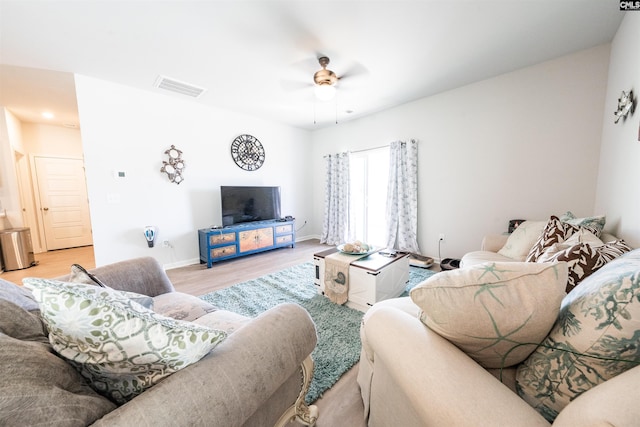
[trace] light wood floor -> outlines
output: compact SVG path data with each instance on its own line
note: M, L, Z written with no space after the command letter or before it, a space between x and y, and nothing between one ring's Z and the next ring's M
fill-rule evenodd
M7 271L0 274L0 278L18 284L22 284L21 280L26 277L31 277L52 278L61 276L69 273L72 264L77 263L88 269L95 268L95 263L93 246L80 247L62 250L51 251L39 254L35 254L35 259L38 263L36 266L21 270Z
M305 262L312 262L314 253L327 249L327 245L321 245L316 239L297 243L295 248L282 248L215 264L209 270L205 263L167 270L168 275L177 290L198 296ZM356 380L358 364L349 371L315 403L319 407L320 415L317 423L317 427L334 427L338 426L361 427L366 426L363 415L364 409ZM24 277L36 277L53 278L69 273L71 264L76 263L88 269L95 267L93 246L83 247L49 252L35 255L38 265L27 269L0 273L0 278L19 284ZM291 426L298 426L295 422Z

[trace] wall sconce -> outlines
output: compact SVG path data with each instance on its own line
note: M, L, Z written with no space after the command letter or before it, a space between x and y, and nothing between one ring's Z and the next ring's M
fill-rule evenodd
M173 144L171 147L163 153L169 156L168 161L163 161L163 165L160 170L162 173L166 173L169 180L173 183L180 184L183 180L182 173L185 167L185 163L182 157L182 151L177 149Z
M144 229L144 236L148 244L149 249L150 248L154 247L154 244L156 236L156 227L152 226L146 226Z
M633 114L635 105L635 101L633 97L633 92L631 89L628 93L623 91L618 101L618 105L617 109L614 113L615 119L614 123L618 123L619 119L622 118L626 119L626 118L629 113Z

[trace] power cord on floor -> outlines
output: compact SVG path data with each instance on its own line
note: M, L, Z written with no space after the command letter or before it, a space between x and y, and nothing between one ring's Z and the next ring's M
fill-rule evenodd
M296 233L303 228L304 228L304 227L307 223L306 219L303 224L298 228L296 229Z

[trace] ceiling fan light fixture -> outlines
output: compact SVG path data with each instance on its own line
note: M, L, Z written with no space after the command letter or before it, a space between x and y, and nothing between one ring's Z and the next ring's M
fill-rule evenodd
M335 95L336 90L335 86L328 84L319 84L321 85L316 85L315 90L315 95L319 100L324 101L329 101L333 99Z

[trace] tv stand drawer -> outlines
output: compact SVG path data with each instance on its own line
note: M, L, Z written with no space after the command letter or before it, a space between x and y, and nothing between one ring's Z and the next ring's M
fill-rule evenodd
M276 227L276 234L280 234L291 233L293 232L293 225L291 224L287 224L289 225L281 225Z
M215 234L211 234L209 237L209 244L212 246L218 245L224 243L235 242L236 240L236 233L230 232L232 233Z
M230 256L236 254L236 246L234 245L230 245L232 246L227 246L215 248L211 249L210 253L210 257L213 259L221 258Z
M293 238L293 237L290 233L289 235L285 235L276 237L276 244L281 244L285 243L292 242Z

